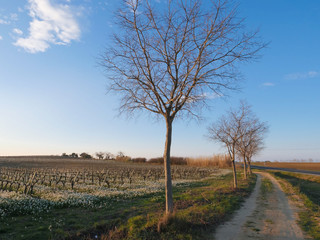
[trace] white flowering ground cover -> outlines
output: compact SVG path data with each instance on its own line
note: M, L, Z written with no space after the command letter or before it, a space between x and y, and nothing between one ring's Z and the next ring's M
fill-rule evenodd
M134 187L123 185L121 189L111 189L106 187L94 186L83 186L74 190L52 189L53 188L43 186L35 188L35 194L31 195L4 190L0 190L0 217L24 215L29 214L33 215L41 213L49 212L50 209L59 208L81 207L88 208L100 208L107 207L114 201L121 199L133 198L147 194L151 194L163 191L164 187L163 181L154 182L153 180L147 183L137 183ZM193 181L189 180L178 180L173 182L174 186L179 185L185 185Z

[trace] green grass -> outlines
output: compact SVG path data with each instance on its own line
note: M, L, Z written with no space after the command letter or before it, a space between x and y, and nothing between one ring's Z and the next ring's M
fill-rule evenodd
M293 190L302 199L304 203L305 209L299 213L299 223L303 230L315 239L320 240L320 177L299 174L279 172L272 173L277 177L284 180L291 185L287 186L284 186L284 190L288 193Z
M255 176L248 181L239 180L239 188L236 192L231 188L232 184L232 175L231 174L214 179L182 185L174 188L175 214L166 218L163 217L165 199L163 192L141 196L129 199L113 199L109 206L97 209L73 208L52 209L45 214L18 216L13 216L0 218L0 239L96 239L95 237L106 239L204 239L214 231L215 226L228 219L233 212L240 207L242 201L249 195L253 188L256 180Z
M265 199L266 199L266 195L273 190L273 186L272 182L268 179L267 178L263 178L262 181L261 186L261 190L262 198Z

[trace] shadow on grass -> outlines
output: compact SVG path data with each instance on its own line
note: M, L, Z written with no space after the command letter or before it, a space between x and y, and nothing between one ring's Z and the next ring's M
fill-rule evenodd
M320 206L320 183L313 181L308 180L299 178L294 176L290 175L280 172L274 172L275 176L277 176L286 180L293 186L298 188L300 192L304 194L315 204L319 206Z

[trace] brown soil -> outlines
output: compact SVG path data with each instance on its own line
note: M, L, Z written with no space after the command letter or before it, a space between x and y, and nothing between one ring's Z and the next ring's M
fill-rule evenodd
M275 239L288 240L308 239L297 224L297 214L298 208L288 201L288 199L277 180L268 173L258 173L257 183L253 193L251 195L246 201L244 205L234 216L230 221L218 227L214 238L217 240L222 240L235 239L239 240L250 239L266 239L271 240ZM273 186L272 190L266 194L262 194L260 189L261 185L261 179L267 178L272 182Z

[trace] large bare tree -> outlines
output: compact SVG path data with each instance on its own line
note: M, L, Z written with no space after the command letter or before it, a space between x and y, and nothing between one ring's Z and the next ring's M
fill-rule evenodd
M117 31L114 35L113 45L106 50L103 56L103 65L110 83L109 88L122 96L120 111L131 113L137 110L146 110L158 116L162 116L166 123L166 138L164 154L166 201L166 214L173 211L172 187L170 161L170 155L172 136L172 124L175 118L187 116L198 117L201 109L212 95L221 95L224 91L235 87L238 79L237 62L251 60L264 45L256 36L257 32L246 32L243 22L237 15L237 7L230 2L221 0L212 1L188 0L167 1L161 5L154 6L147 0L123 0L116 19Z

